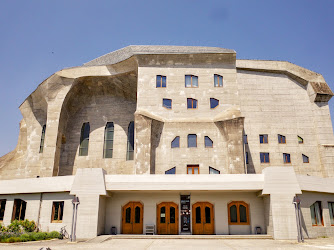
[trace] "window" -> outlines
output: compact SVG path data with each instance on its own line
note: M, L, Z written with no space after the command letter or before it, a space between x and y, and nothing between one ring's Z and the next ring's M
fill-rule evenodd
M246 164L250 163L249 162L248 157L248 152L246 152L245 155L246 160Z
M261 144L267 144L268 142L268 135L266 134L261 134L263 135L259 135L260 143Z
M45 135L46 129L46 125L44 125L42 129L41 139L40 144L40 148L39 153L43 153L44 145Z
M283 153L283 160L285 164L290 163L291 163L290 154L286 153Z
M334 226L334 202L328 202L329 213L330 215L331 226ZM1 217L0 219L1 221Z
M195 134L189 134L188 137L188 148L195 147L197 147L197 135Z
M220 174L220 171L211 167L209 167L209 174Z
M198 77L193 75L185 75L185 87L198 87Z
M248 139L246 133L243 137L244 144L248 144Z
M269 153L262 153L261 151L260 155L260 159L261 163L269 163L270 162L269 157Z
M61 202L53 202L52 211L51 222L54 223L61 223L63 218L64 201L59 201Z
M204 137L205 148L212 148L213 146L213 141L207 136Z
M134 123L132 120L129 124L128 129L127 146L127 155L126 159L129 160L133 160L134 158Z
M199 165L188 165L187 168L187 174L199 174Z
M114 131L114 126L113 122L108 122L105 127L104 140L104 152L103 157L106 158L112 158L113 154L113 149Z
M216 74L214 74L214 87L223 87L223 76Z
M178 136L176 136L171 143L171 148L179 148L180 146L180 137Z
M282 135L278 134L278 143L283 144L287 143L286 142L286 137Z
M14 204L13 208L12 221L15 220L23 220L25 219L26 205L27 205L26 201L19 199L14 199Z
M312 225L315 226L323 226L322 210L321 205L321 201L317 201L310 206L311 214Z
M229 225L249 225L249 211L248 204L242 201L234 201L228 204L228 209Z
M299 136L297 136L298 138L298 142L299 144L303 144L303 138Z
M190 109L197 109L197 100L192 98L187 98L187 108Z
M159 88L165 88L166 86L166 76L158 75L156 77L156 87Z
M210 98L210 108L212 109L216 108L219 104L219 100L218 100L214 98Z
M5 209L6 204L6 200L4 199L2 200L0 200L0 221L3 221Z
M165 99L164 97L163 102L163 107L168 109L172 109L172 100L170 99Z
M302 153L303 163L309 163L309 157L303 154Z
M174 167L170 169L166 171L165 170L165 174L176 174L176 167Z
M79 156L87 156L88 154L89 139L90 129L90 124L88 123L83 123L81 130L80 145L79 152Z

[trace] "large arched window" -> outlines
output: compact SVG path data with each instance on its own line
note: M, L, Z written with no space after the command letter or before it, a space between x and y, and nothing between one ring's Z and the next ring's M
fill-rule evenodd
M248 204L242 201L234 201L228 204L228 209L229 225L248 225L250 224L249 217L249 208Z
M104 150L103 157L106 158L112 158L113 154L113 149L114 131L114 126L113 122L108 122L105 127L104 140Z
M45 135L46 129L46 125L44 125L42 129L41 139L40 144L40 148L39 153L43 153L44 147Z
M126 160L133 160L134 158L134 123L133 121L129 124L128 128L127 145L127 153Z
M79 155L80 156L87 156L88 154L89 139L90 129L90 125L88 121L87 123L83 123L81 130L80 142Z

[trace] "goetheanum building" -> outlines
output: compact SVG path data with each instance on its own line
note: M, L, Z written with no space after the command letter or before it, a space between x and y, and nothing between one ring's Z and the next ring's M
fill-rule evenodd
M80 201L77 211L77 238L88 238L103 234L110 234L113 226L119 234L145 234L152 230L156 234L267 234L276 239L296 239L299 224L304 233L311 237L334 235L334 140L328 104L333 94L322 75L285 61L236 60L236 51L224 48L168 46L130 46L92 60L82 66L60 70L42 82L20 107L23 117L17 146L14 151L0 158L0 221L6 225L15 219L33 219L43 231L57 230L64 225L71 227L73 210L71 201L76 196ZM297 195L301 202L300 223L297 223L294 199Z

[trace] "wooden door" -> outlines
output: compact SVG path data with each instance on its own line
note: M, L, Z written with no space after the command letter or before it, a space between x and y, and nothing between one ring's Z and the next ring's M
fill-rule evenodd
M178 210L178 205L172 202L163 202L157 205L157 234L178 234L178 219L179 215Z
M192 218L193 230L193 234L214 234L214 211L213 206L211 203L207 202L198 202L192 205Z
M139 202L128 202L122 209L122 233L125 234L142 234L143 232L143 205Z

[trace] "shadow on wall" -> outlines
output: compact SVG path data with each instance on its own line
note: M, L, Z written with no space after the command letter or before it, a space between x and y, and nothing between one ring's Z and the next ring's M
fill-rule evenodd
M156 154L156 150L160 143L161 137L162 132L164 127L164 123L154 120L152 121L151 136L151 145L152 143L151 151L150 174L155 174L155 168Z

